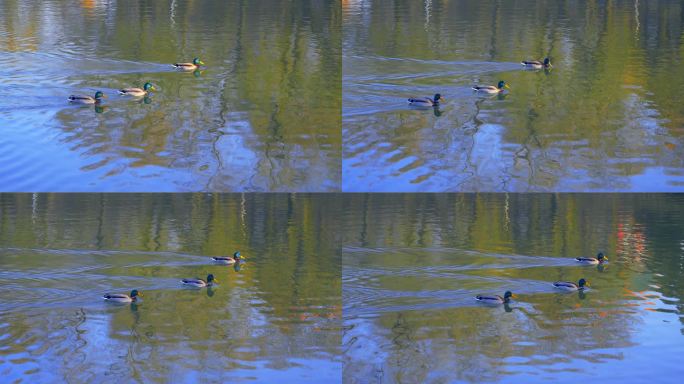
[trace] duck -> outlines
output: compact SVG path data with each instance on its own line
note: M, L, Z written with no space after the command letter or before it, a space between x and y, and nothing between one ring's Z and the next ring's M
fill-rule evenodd
M240 262L245 258L241 256L239 251L236 251L233 256L233 257L222 256L212 257L212 259L215 263L222 264L234 264Z
M558 281L553 283L553 286L558 289L570 292L573 291L581 291L589 287L589 283L583 278L581 278L578 283Z
M492 304L496 305L509 303L511 298L515 297L511 291L506 291L503 297L496 295L492 296L480 295L476 296L476 300L483 303Z
M177 69L185 71L192 71L198 69L201 65L205 65L206 64L199 59L198 57L194 58L192 62L186 63L174 63L173 66Z
M441 95L442 94L436 93L433 98L426 97L418 98L409 98L408 100L409 104L413 106L430 107L438 106L441 101L446 101Z
M521 62L522 65L527 68L539 69L546 68L551 68L552 66L549 58L547 57L542 61L536 60L526 61L526 60Z
M133 289L129 295L123 294L105 294L103 297L104 300L107 301L122 303L128 303L135 302L139 301L139 297L144 296L137 289Z
M592 265L603 264L608 261L608 258L604 256L603 252L599 252L596 258L582 257L575 258L576 261L582 264L587 265Z
M68 101L73 103L82 104L98 104L102 102L102 98L106 98L102 91L96 91L94 97L81 95L72 95L68 97Z
M182 279L181 282L184 285L200 288L214 286L217 282L218 284L218 280L215 279L213 274L208 274L206 281L198 278L190 279Z
M122 95L126 95L138 97L146 96L149 92L151 90L153 91L157 89L149 82L146 82L143 86L143 88L128 88L120 89L119 92Z
M499 81L497 86L478 86L476 85L471 88L475 91L491 94L495 94L499 93L504 92L505 89L510 89L510 87L505 83L506 82L502 80L500 81Z

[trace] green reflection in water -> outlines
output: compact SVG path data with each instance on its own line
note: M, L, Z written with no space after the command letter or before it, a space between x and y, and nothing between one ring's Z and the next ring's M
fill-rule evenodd
M415 383L468 382L573 382L596 379L605 382L676 382L680 368L678 357L684 351L682 318L684 237L684 198L678 195L512 194L412 194L349 195L344 203L343 291L345 382ZM473 298L478 294L502 294L509 289L519 296L509 305L494 308L480 305ZM576 281L584 276L593 287L584 294L555 292L550 283L557 280ZM599 249L606 253L611 261L605 266L578 266L572 258L580 256L594 256Z
M0 84L0 124L6 129L0 141L0 157L7 166L0 170L0 183L5 191L45 190L50 191L320 191L339 190L341 79L341 18L338 1L199 1L140 1L135 3L63 0L37 1L8 0L0 3L0 65L4 71ZM66 100L71 93L93 94L98 89L108 95L103 108L69 106ZM140 87L149 80L158 90L142 100L120 97L116 90L127 87ZM207 65L201 72L178 72L170 64L199 56Z
M251 380L258 382L318 382L323 379L339 383L341 373L340 342L341 300L340 251L334 230L340 210L336 195L236 194L150 194L142 195L0 194L0 330L0 370L6 380L28 379L38 382L180 381ZM105 292L128 293L135 287L144 293L143 302L131 305L109 304L100 299ZM213 289L182 289L180 279L186 277L204 277L211 271L221 283ZM231 254L238 249L248 260L238 268L211 264L210 256Z
M684 187L684 110L680 101L684 98L684 69L680 64L683 50L684 10L682 3L664 0L599 2L459 0L448 1L376 0L349 3L344 13L343 171L344 191L681 191ZM439 91L449 100L440 107L440 114L407 108L406 97L430 96ZM512 88L504 97L483 97L472 94L471 84L494 84L504 79ZM554 66L550 71L529 71L522 68L520 60L539 59L549 56Z

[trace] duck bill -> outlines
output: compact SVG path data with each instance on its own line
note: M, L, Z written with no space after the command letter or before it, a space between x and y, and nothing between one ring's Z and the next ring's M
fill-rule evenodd
M206 64L202 61L199 61L200 66L201 65L205 65Z

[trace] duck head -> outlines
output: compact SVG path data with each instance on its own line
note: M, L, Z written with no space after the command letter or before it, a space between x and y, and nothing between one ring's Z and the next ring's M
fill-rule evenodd
M218 280L216 280L213 274L208 274L207 279L207 283L211 283L214 282L218 283Z
M143 87L143 88L145 91L152 90L156 90L156 89L150 82L146 82Z
M197 66L201 65L205 65L205 63L200 60L200 59L196 57L196 58L193 59L193 64Z
M578 287L580 288L589 287L589 283L583 278L581 278L578 282Z
M130 294L130 297L135 300L138 297L142 297L143 295L137 289L133 289Z
M241 255L239 251L236 251L233 256L233 258L235 261L239 261L243 259L244 259Z
M605 255L601 252L600 251L597 255L597 260L602 263L603 262L608 261L608 258L604 256Z
M551 67L550 57L549 59L547 56L544 60L543 65L546 67Z
M504 295L504 302L508 303L509 302L511 298L515 297L512 293L511 291L506 291Z
M94 97L97 101L98 100L102 98L103 98L107 97L102 93L104 92L98 91L97 90Z
M440 101L445 101L445 100L442 96L442 95L438 93L436 94L435 94L433 99L435 103L436 103Z
M506 82L502 80L498 82L497 88L502 89L510 89L510 88L506 83Z

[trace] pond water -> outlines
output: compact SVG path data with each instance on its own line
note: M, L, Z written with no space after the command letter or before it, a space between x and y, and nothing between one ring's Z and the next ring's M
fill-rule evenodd
M340 253L332 223L340 208L331 195L157 195L62 195L0 194L0 329L0 374L5 382L96 382L100 383L149 382L339 382L341 375L341 306ZM142 303L121 305L103 302L102 295L109 293L129 293L134 287L143 293ZM212 289L185 289L180 286L180 278L204 277L209 273L214 273L220 284ZM209 256L230 255L237 249L247 260L237 268L212 264Z
M138 1L8 0L0 2L0 128L0 191L325 191L340 189L341 32L339 4L334 1L297 0L285 3L277 0L251 1L238 0L189 2L173 0ZM66 102L70 94L94 95L97 89L108 95L101 106L75 106ZM147 98L133 99L117 95L120 88L141 87L149 80L157 89ZM178 72L170 64L191 61L198 56L207 66L200 72Z
M345 246L343 250L344 382L349 383L450 383L454 382L553 383L601 382L606 383L678 383L684 371L680 358L684 352L684 196L674 195L492 195L354 195L345 202ZM494 307L481 305L474 298L478 294L502 295L508 289L518 296L509 305ZM586 293L557 293L550 283L558 280L575 282L584 277L591 286ZM602 250L608 257L608 263L600 266L578 266L574 257L595 255Z
M457 0L444 2L428 0L362 0L345 2L343 18L343 191L389 191L684 191L684 68L681 64L684 41L684 3L670 0L604 2ZM440 108L423 110L409 107L406 98L436 94L447 96ZM504 79L512 88L503 95L483 97L474 94L470 87L475 84L495 85ZM520 61L551 57L552 70L524 70Z

